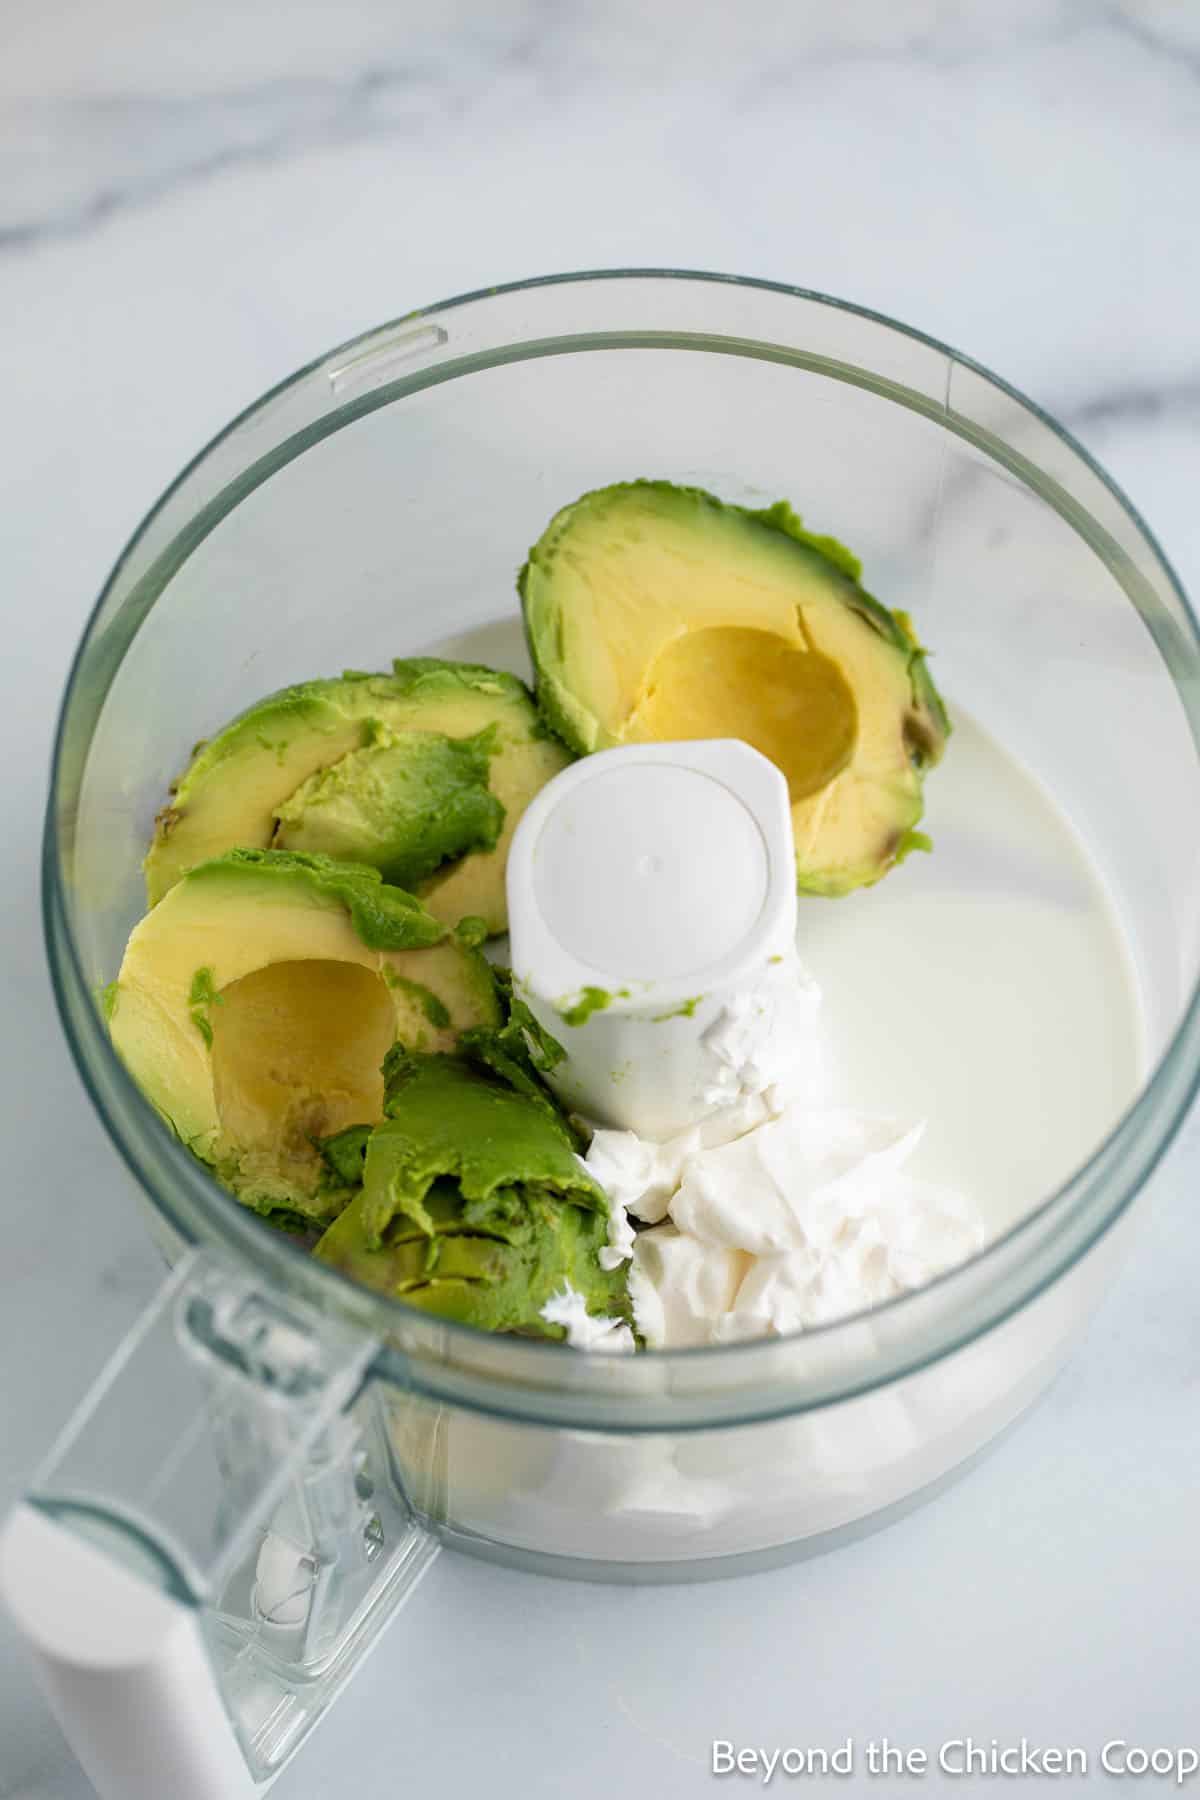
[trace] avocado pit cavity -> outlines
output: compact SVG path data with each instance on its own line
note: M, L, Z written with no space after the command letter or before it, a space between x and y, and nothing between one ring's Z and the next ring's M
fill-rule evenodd
M382 1063L395 1035L394 1009L385 980L365 967L326 961L272 963L229 984L211 1010L213 1086L223 1145L240 1160L247 1152L298 1178L306 1169L314 1180L322 1165L313 1141L356 1123L377 1123L383 1115Z
M671 742L734 737L752 745L784 772L794 802L828 785L850 763L857 735L857 708L853 692L836 663L817 651L795 646L767 631L734 626L717 626L680 633L660 652L649 668L642 696L621 736L623 742Z

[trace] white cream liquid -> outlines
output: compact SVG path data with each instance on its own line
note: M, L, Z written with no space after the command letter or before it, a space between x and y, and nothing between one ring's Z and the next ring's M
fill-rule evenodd
M1101 878L1069 824L1039 783L959 709L944 762L928 779L926 828L935 841L933 855L915 854L877 886L837 901L800 903L800 952L824 991L822 1014L840 1090L855 1107L929 1120L925 1138L909 1169L969 1194L994 1235L1051 1194L1094 1151L1135 1097L1145 1071L1144 1028L1131 959Z

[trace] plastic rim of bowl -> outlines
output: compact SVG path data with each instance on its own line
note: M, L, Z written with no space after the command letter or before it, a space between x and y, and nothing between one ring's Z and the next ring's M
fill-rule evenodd
M579 1356L561 1345L492 1336L471 1326L441 1321L362 1287L266 1227L243 1208L174 1140L115 1055L84 973L69 921L59 837L59 817L72 815L68 777L84 764L90 731L121 658L112 654L91 721L75 719L80 690L103 643L102 615L132 558L181 489L223 444L320 375L354 369L381 339L492 299L624 282L656 283L662 292L723 287L807 302L934 352L975 375L1046 430L1107 490L1152 558L1179 608L1193 680L1177 689L1200 750L1200 630L1181 585L1146 524L1114 481L1053 417L981 365L937 340L867 308L795 286L699 271L628 268L552 275L462 295L374 328L304 367L244 410L198 453L143 518L108 575L73 658L57 722L43 845L43 918L54 992L73 1060L110 1137L153 1205L179 1240L213 1242L319 1310L340 1312L385 1342L374 1372L429 1398L500 1418L601 1431L680 1431L744 1424L828 1407L873 1391L938 1362L1024 1309L1077 1263L1123 1214L1164 1155L1200 1086L1200 980L1193 987L1170 1041L1138 1097L1073 1176L973 1258L916 1291L794 1337L617 1358ZM507 343L380 385L301 427L220 489L132 586L121 610L148 591L143 613L208 530L284 463L368 411L427 386L509 360L639 343L761 356L803 367L829 368L830 359L784 345L745 344L711 329L697 346L692 332L622 330ZM904 386L847 363L835 372L926 414L1008 467L1070 522L1133 598L1116 570L1124 553L1076 502L986 430Z

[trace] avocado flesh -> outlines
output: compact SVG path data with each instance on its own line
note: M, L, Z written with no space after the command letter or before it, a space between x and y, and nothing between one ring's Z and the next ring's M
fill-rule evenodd
M607 1200L573 1152L564 1128L531 1098L500 1085L458 1057L393 1054L388 1061L387 1117L368 1139L361 1190L319 1241L315 1254L361 1282L433 1313L489 1330L561 1337L561 1329L540 1319L541 1308L567 1282L583 1295L591 1312L629 1316L624 1270L602 1271L597 1255L607 1240Z
M320 1220L337 1190L323 1176L316 1140L383 1117L382 1061L394 1038L395 1021L388 989L378 975L358 964L308 961L271 963L221 989L210 1014L213 1036L211 1063L213 1094L221 1129L216 1164L228 1168L232 1184L262 1207L269 1200Z
M353 1198L319 1240L314 1254L364 1285L440 1317L492 1331L562 1338L562 1328L547 1324L540 1316L542 1306L567 1283L585 1297L590 1313L628 1317L623 1277L602 1272L597 1255L608 1239L603 1216L526 1192L521 1203L523 1230L509 1240L467 1223L461 1193L448 1181L431 1193L428 1204L438 1229L430 1237L405 1219L386 1232L381 1247L370 1248L362 1225L363 1194Z
M518 581L541 707L552 727L579 753L630 743L734 736L750 743L778 765L789 780L800 890L835 895L878 880L904 852L923 810L922 777L942 753L950 725L910 626L861 589L856 560L837 543L809 534L785 502L759 512L725 504L701 490L647 480L598 490L559 512L533 549Z
M186 870L237 847L267 847L274 842L283 815L283 837L292 848L337 849L344 859L395 868L416 843L420 858L439 845L430 814L450 812L458 821L439 847L465 847L416 883L432 916L451 926L467 915L483 918L490 935L506 929L505 870L512 834L532 796L571 759L547 733L524 686L515 676L471 664L419 657L395 662L392 674L354 674L297 684L263 699L198 748L159 816L145 864L148 901L154 907ZM479 785L445 755L446 741L474 741L476 756L487 731L489 808L475 803L462 818L463 789ZM391 817L381 831L382 787L414 804L406 819ZM405 775L397 748L395 740L406 740L413 755ZM364 777L364 792L356 802L351 792L356 771ZM434 740L428 746L413 742L423 734Z
M494 725L472 738L456 739L432 732L394 732L377 721L367 721L367 745L309 776L278 809L273 846L368 863L388 882L412 890L445 863L474 850L492 851L503 827L505 812L488 786L490 755L496 737Z
M383 1117L383 1055L396 1041L433 1052L453 1048L459 1029L498 1025L501 1015L491 971L479 951L460 942L412 896L387 885L369 868L291 852L237 850L188 872L133 930L116 983L109 1023L114 1045L144 1093L180 1137L246 1205L326 1223L346 1201L350 1191L333 1177L312 1140Z
M493 965L498 1000L505 1016L501 1027L477 1026L460 1033L457 1052L483 1073L520 1093L549 1114L577 1148L585 1149L588 1138L579 1122L565 1115L544 1077L566 1058L566 1048L547 1032L525 1001L516 994L510 969Z

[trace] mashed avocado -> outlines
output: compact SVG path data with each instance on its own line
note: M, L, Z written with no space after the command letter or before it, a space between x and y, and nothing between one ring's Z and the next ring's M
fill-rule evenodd
M321 1239L315 1253L364 1283L436 1314L491 1330L558 1336L562 1330L543 1321L540 1308L567 1282L584 1296L591 1312L629 1316L624 1271L602 1271L597 1255L607 1240L608 1200L575 1154L569 1134L549 1109L456 1056L414 1055L397 1049L387 1058L385 1119L366 1139L361 1190Z

